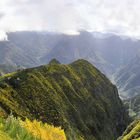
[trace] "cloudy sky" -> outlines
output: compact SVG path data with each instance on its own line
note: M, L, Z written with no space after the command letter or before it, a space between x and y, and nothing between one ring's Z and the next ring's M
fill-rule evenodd
M76 34L78 30L98 31L103 32L114 32L118 34L126 35L134 37L140 37L140 0L0 0L0 38L4 37L5 33L10 31L31 30L37 30L41 31L43 30L61 32L69 34Z

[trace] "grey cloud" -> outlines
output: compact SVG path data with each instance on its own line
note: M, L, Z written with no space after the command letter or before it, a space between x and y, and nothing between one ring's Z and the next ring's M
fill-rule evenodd
M1 13L0 11L0 20L4 17L4 13Z
M0 2L5 16L0 16L1 20L0 25L0 31L2 32L20 30L45 30L61 32L68 33L75 33L79 30L82 29L93 31L100 31L102 32L107 31L111 31L131 36L138 37L140 36L140 16L139 12L140 6L140 0L116 0L118 1L110 0L54 0L5 0L4 2Z

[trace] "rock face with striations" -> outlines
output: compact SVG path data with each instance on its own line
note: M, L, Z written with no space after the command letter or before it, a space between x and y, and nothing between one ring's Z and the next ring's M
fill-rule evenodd
M14 115L24 118L26 117L32 119L36 118L44 122L58 126L62 126L66 133L68 140L83 140L81 139L90 140L116 140L117 138L123 131L125 129L128 122L128 117L126 113L122 103L118 95L117 89L103 74L87 61L83 60L78 60L68 65L61 64L56 60L52 60L49 64L34 68L19 71L10 75L3 77L0 81L0 102L1 110L4 110L8 115L12 111Z

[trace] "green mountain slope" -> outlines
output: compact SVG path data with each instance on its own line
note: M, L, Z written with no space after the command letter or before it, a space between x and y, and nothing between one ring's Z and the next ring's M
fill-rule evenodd
M123 137L121 137L117 140L139 140L140 138L140 120L136 120L130 124L125 131L122 136Z
M12 111L14 115L17 115L23 118L36 119L52 124L56 126L62 126L66 133L68 140L78 140L82 137L86 140L114 140L122 133L126 126L128 122L128 118L122 103L120 99L116 88L104 75L88 62L84 60L79 60L72 63L68 65L61 64L56 60L52 60L48 65L40 66L40 67L23 70L15 73L6 75L0 79L0 107L1 105L0 113L3 115L9 114Z

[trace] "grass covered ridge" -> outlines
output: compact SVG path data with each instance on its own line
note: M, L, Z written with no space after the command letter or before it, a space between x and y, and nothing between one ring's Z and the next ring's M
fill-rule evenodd
M140 140L140 120L136 120L130 124L125 131L122 136L123 137L121 137L117 140Z
M72 63L67 65L61 64L58 61L54 60L49 63L49 64L34 68L19 71L13 74L5 76L0 82L0 114L7 115L5 114L10 114L11 110L15 116L19 116L24 119L27 118L31 120L35 119L53 125L57 127L61 126L65 130L66 136L68 140L80 140L83 138L87 140L110 140L114 139L120 135L125 128L127 124L127 115L120 99L116 88L103 74L87 61L83 60L78 60Z

